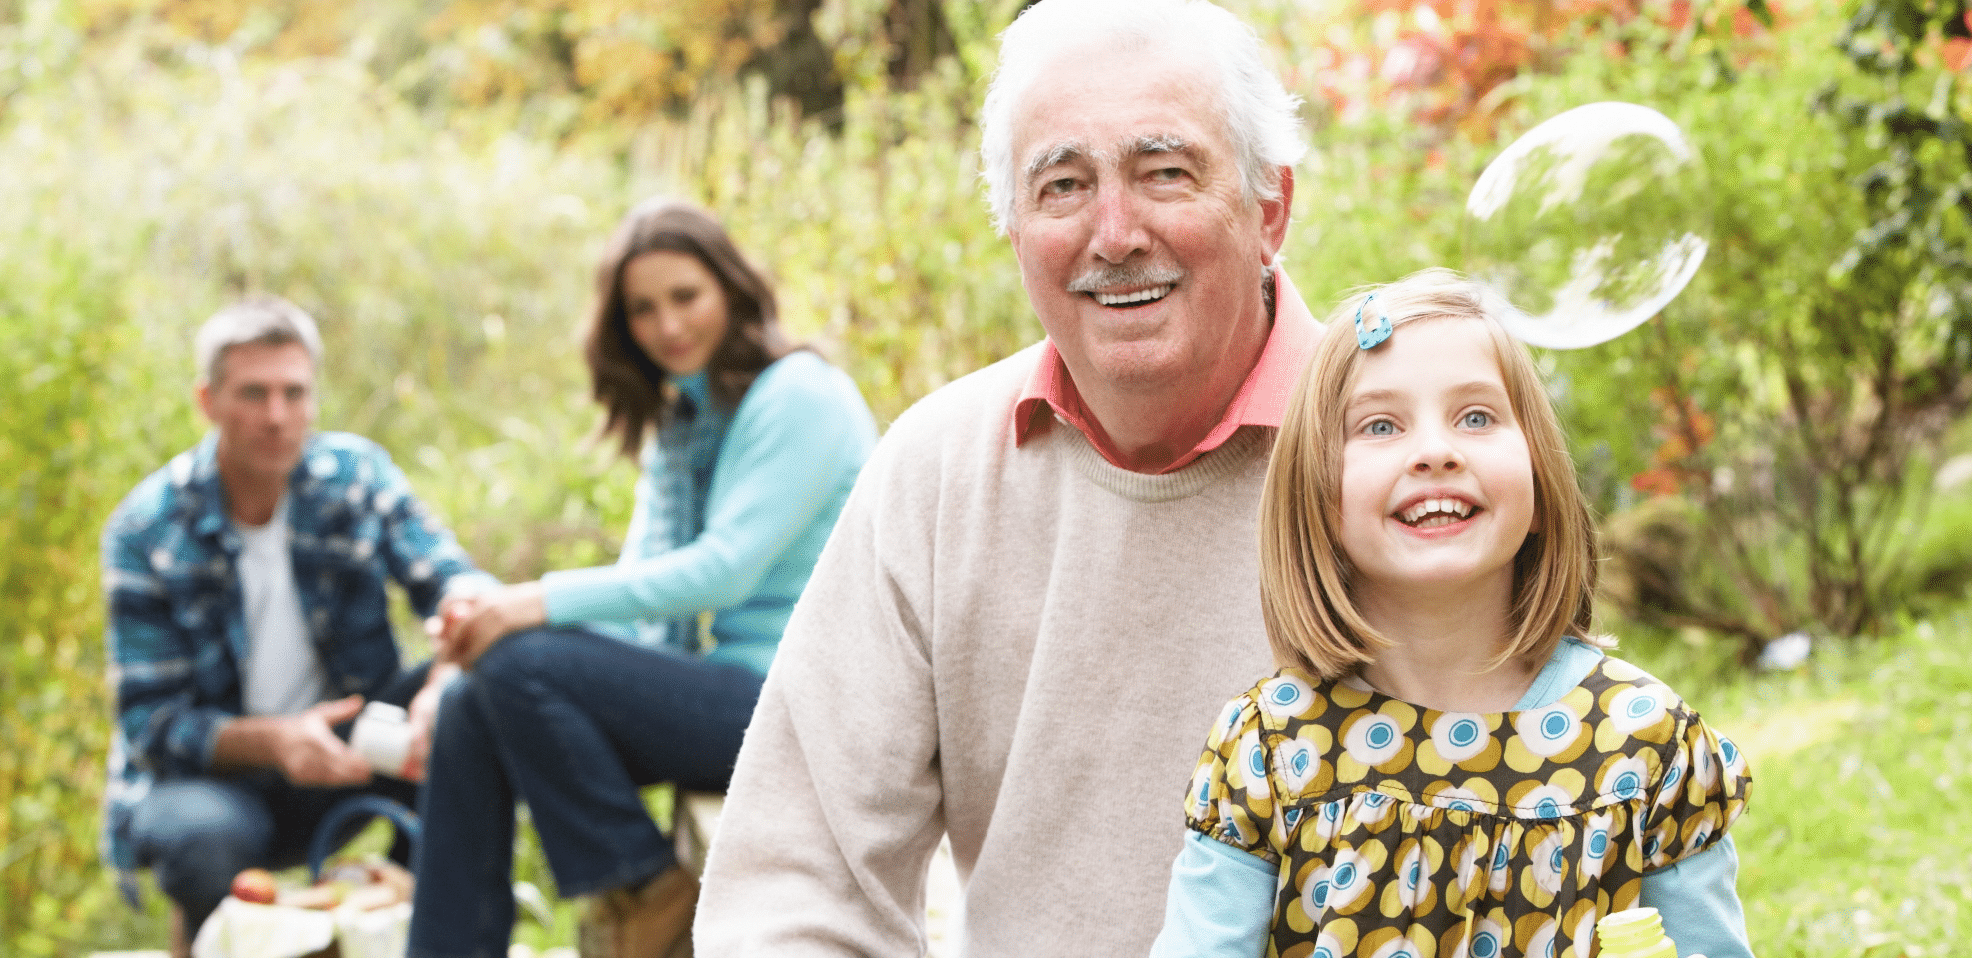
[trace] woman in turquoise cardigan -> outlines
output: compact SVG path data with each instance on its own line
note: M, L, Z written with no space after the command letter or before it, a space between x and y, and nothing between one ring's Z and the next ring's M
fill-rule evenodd
M621 223L601 262L585 350L607 435L642 465L633 517L616 565L558 572L449 605L435 634L441 658L465 670L437 700L413 708L437 713L419 806L424 825L408 954L417 958L506 955L514 914L510 872L515 802L526 801L561 896L593 896L585 952L649 954L688 926L695 887L643 805L640 787L665 780L693 790L723 790L784 626L877 434L856 384L812 352L789 348L779 330L772 291L710 214L684 203L658 199L638 206Z

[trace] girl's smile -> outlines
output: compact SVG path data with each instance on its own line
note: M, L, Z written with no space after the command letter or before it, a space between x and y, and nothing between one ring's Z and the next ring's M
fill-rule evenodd
M1469 319L1428 319L1404 324L1386 344L1361 356L1345 409L1340 532L1343 547L1356 572L1356 583L1366 607L1379 595L1392 598L1414 586L1476 586L1505 593L1511 589L1514 559L1533 527L1533 467L1485 326Z
M1414 529L1425 530L1438 529L1467 521L1479 510L1478 506L1455 492L1442 495L1419 494L1394 513L1395 518Z

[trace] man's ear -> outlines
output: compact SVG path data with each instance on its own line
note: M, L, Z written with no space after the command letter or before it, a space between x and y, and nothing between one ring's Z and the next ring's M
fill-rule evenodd
M213 415L211 411L212 396L210 383L204 377L200 377L195 383L194 390L194 397L201 412L209 422L213 421Z
M1261 200L1259 204L1262 214L1262 227L1267 260L1261 265L1271 265L1284 243L1286 231L1291 215L1294 182L1292 166L1281 166L1279 172L1278 197L1272 200Z

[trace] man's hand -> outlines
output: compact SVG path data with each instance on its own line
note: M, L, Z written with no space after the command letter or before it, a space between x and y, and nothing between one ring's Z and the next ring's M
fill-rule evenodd
M508 634L544 624L547 619L543 589L538 581L503 587L448 603L444 611L437 640L442 659L470 669L486 649Z
M276 769L290 782L299 786L326 787L361 784L370 780L370 770L366 762L335 734L331 727L354 718L363 708L363 697L356 695L319 704L299 714L279 716L242 716L222 723L213 750L212 766L215 771L254 769Z
M321 703L297 715L285 717L276 744L276 767L291 784L307 787L335 787L369 782L371 771L366 761L334 734L332 726L351 720L363 709L364 701L360 695L351 695L342 699Z

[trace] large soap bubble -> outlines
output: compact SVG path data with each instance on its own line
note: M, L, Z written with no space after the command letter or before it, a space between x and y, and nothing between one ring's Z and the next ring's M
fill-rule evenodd
M1705 185L1698 159L1678 126L1658 111L1630 103L1606 102L1577 107L1545 121L1512 143L1484 170L1468 199L1465 226L1466 272L1503 292L1519 311L1506 317L1509 332L1530 345L1559 349L1580 348L1608 341L1640 325L1661 310L1694 276L1708 248Z

